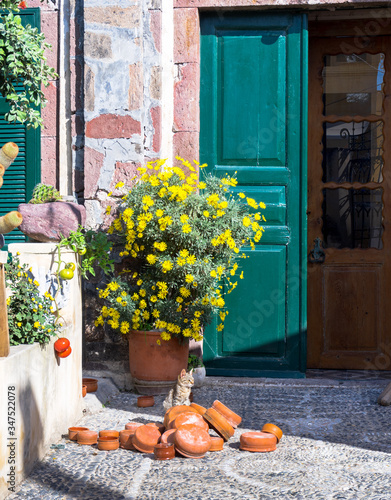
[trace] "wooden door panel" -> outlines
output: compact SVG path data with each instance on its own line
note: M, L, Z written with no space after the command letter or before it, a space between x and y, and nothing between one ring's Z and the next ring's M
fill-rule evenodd
M391 310L387 305L390 299L391 265L391 228L389 222L391 214L391 182L390 147L386 140L390 133L390 91L391 69L390 36L370 37L360 49L352 38L310 38L309 65L308 222L308 253L314 248L314 240L319 237L323 242L324 262L308 263L308 323L307 346L309 368L353 369L385 369L376 365L376 359L391 342L391 332L388 327L391 317ZM353 63L361 64L358 78L365 80L367 70L374 81L374 97L347 91L348 79L343 76L343 66L340 81L333 91L339 99L344 91L350 101L339 109L337 105L331 107L333 114L327 114L325 89L329 83L325 83L324 63L329 55L334 55L335 66L330 69L337 74L339 64ZM345 113L347 109L361 109L350 104L355 97L364 103L362 107L367 113L353 111L351 115ZM377 55L384 61L384 68L366 62ZM376 160L381 167L372 175L363 175L367 166L373 170ZM358 140L367 141L366 149L358 147ZM326 129L331 131L328 144L324 137ZM348 138L345 145L342 140L343 132Z

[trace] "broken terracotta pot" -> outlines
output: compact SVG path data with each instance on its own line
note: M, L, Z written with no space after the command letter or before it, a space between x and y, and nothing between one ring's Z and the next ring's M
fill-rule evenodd
M104 437L108 437L112 439L118 439L119 437L119 431L113 430L103 430L99 431L99 438Z
M209 449L211 444L211 436L205 431L196 425L190 424L185 424L178 428L175 434L175 449L182 455L189 458L203 458Z
M146 424L147 425L156 427L159 431L162 434L165 430L164 424L163 424L159 422L153 422Z
M174 444L175 438L176 429L169 429L162 434L160 441L162 443Z
M174 406L167 410L165 414L163 423L166 429L170 428L168 427L170 421L175 419L179 414L185 411L191 411L195 413L198 411L191 407L193 406L183 405L177 405L179 406Z
M161 435L159 431L156 427L147 425L142 426L137 428L133 436L132 443L135 448L139 451L146 453L153 453L155 445L159 442Z
M197 426L204 430L204 431L209 432L209 425L200 414L192 412L183 412L175 418L170 425L170 428L178 429L182 425L188 424L192 424Z
M77 440L78 444L85 445L92 445L97 443L98 436L98 432L87 430L83 430L85 431L78 431L77 436Z
M98 440L98 449L104 451L108 451L115 450L119 448L119 440L118 438L106 437L108 436L104 437L99 437Z
M275 424L269 423L265 423L262 429L262 432L265 432L273 434L277 439L277 445L281 439L283 435L283 433L281 429L277 426Z
M240 437L240 449L245 451L256 452L266 452L275 451L277 443L277 438L272 434L264 432L244 432Z
M242 419L242 418L227 407L219 401L217 400L212 404L212 408L213 408L221 414L228 422L232 427L237 428L237 426L241 423Z
M203 416L207 409L204 407L195 403L191 403L190 407L194 408L201 416Z
M68 435L70 440L77 441L77 435L79 431L87 431L90 429L86 427L70 427L68 430Z
M209 449L209 452L219 451L223 450L224 441L223 438L216 436L210 436L211 438L211 445Z
M119 434L119 439L120 447L124 449L131 450L135 450L135 449L132 442L133 438L134 432L133 430L121 430Z
M169 460L175 457L175 452L174 445L172 444L164 443L160 443L154 446L154 455L156 460Z
M234 429L225 418L218 412L214 408L210 408L204 413L203 417L214 430L226 441L227 441L232 437L234 433Z

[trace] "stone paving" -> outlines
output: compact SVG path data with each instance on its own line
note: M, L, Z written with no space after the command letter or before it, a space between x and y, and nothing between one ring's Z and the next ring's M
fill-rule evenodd
M201 460L178 458L162 462L154 460L152 455L123 450L109 452L99 451L96 447L80 446L64 437L60 442L65 445L65 449L51 450L15 494L7 497L12 500L53 499L111 500L130 499L138 500L167 499L217 500L300 499L362 499L385 500L391 498L391 407L381 407L375 402L388 381L358 382L346 382L315 380L292 381L271 380L263 382L251 380L239 381L208 379L207 385L194 390L194 401L208 408L217 398L243 417L242 424L221 452L209 453ZM108 429L123 429L127 422L133 420L142 422L163 421L162 397L155 397L155 407L141 409L136 407L137 395L132 393L119 393L113 397L101 411L84 417L79 424L95 430ZM276 451L269 453L252 453L239 451L239 435L246 430L260 430L265 422L276 423L285 433Z

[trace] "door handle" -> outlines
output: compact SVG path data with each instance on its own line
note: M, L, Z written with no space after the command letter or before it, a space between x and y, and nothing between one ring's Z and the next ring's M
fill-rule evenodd
M308 261L311 263L323 263L325 260L325 252L322 250L322 246L324 249L324 244L322 240L318 237L314 240L314 248L309 252L308 257Z

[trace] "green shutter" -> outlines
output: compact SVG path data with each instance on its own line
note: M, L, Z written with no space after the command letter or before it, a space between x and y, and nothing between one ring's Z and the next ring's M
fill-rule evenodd
M0 147L7 142L15 142L19 148L19 154L15 161L5 172L3 185L0 189L0 217L10 211L17 210L19 204L28 201L31 197L32 191L36 183L40 182L41 170L40 129L29 129L24 125L17 123L10 124L4 120L4 115L8 111L9 107L4 98L0 97ZM23 25L30 24L31 26L40 28L40 8L20 10ZM6 245L13 243L22 242L26 241L26 237L18 228L5 236Z

